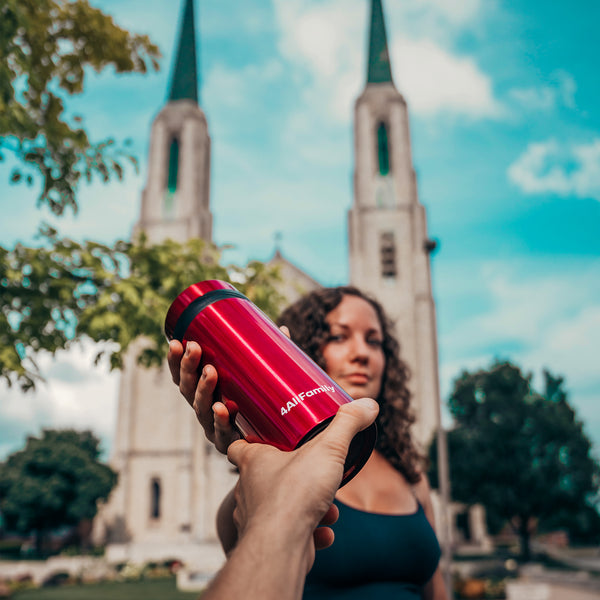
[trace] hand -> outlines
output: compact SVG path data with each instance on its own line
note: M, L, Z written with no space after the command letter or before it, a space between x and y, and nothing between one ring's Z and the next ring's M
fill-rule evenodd
M325 547L333 543L333 530L326 526L336 521L338 511L331 505L343 475L344 465L350 443L354 436L373 422L378 412L378 405L374 400L364 398L342 406L333 420L324 431L295 451L285 452L264 444L250 444L242 440L232 443L228 450L228 459L239 469L240 475L235 492L236 505L233 516L241 540L245 535L260 532L264 537L264 530L269 529L276 545L278 540L285 544L303 543L307 573L314 561L315 548Z
M181 343L177 340L172 340L169 344L168 363L174 383L179 386L180 391L195 412L208 440L215 444L217 450L225 454L230 444L241 437L231 424L229 411L216 395L215 391L218 379L217 370L211 365L205 365L200 375L199 369L202 353L201 347L194 341L187 342L185 352Z
M226 454L230 444L241 437L238 431L232 426L229 412L226 406L220 400L215 392L218 380L217 370L211 365L205 365L200 375L199 370L202 354L200 345L192 341L187 342L185 352L182 344L177 339L169 342L169 351L167 359L173 382L178 386L181 393L194 410L208 440L212 442L220 453ZM289 339L290 335L287 327L281 326L281 330Z

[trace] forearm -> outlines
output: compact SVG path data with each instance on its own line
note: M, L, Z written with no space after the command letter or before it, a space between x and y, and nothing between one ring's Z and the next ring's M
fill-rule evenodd
M301 534L296 531L290 533L278 522L274 526L258 528L246 532L230 555L226 564L203 595L203 600L229 600L236 597L244 598L248 600L299 600L302 596L305 576L311 562L312 534L309 530Z
M233 512L235 508L235 503L234 488L225 497L218 509L216 521L217 532L220 542L225 553L227 556L233 550L237 543L238 539L238 533L233 518Z

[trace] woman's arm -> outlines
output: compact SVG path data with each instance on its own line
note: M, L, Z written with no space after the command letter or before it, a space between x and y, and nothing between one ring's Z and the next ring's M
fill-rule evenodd
M235 498L235 487L225 497L218 510L216 521L217 533L222 547L226 555L230 554L237 544L238 540L238 532L233 518L233 514L236 505Z
M438 563L438 567L429 581L424 587L423 600L448 600L448 596L446 590L441 565ZM427 476L422 472L420 481L415 485L414 490L416 495L424 510L426 516L435 532L435 520L431 496L431 492Z

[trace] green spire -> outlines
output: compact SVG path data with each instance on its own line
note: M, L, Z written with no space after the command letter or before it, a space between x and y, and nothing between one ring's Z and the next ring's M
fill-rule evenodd
M173 75L169 100L172 101L186 99L191 99L198 103L198 86L196 44L194 21L194 0L185 0L185 6L182 19L177 54Z
M381 0L372 0L369 46L369 54L367 84L372 83L393 83L392 77L383 12Z

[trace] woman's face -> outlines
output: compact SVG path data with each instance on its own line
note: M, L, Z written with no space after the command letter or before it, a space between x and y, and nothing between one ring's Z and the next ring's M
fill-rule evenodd
M342 301L325 317L330 329L330 335L322 350L323 357L328 375L354 399L365 397L376 399L379 395L385 364L385 359L382 348L383 336L377 313L370 303L359 297L351 295L344 295Z

